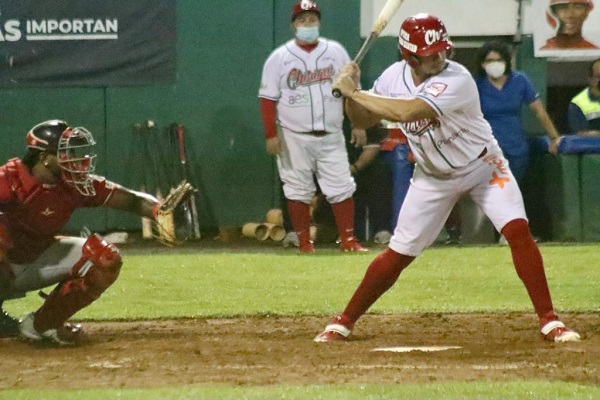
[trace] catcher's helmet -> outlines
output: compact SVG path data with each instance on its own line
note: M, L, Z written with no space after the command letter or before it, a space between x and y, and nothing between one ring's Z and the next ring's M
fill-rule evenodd
M28 148L47 152L56 155L61 171L61 176L64 181L74 187L81 193L85 195L94 195L95 192L90 175L95 171L95 161L96 155L93 151L96 143L91 133L85 127L71 127L63 120L49 120L34 126L27 134L26 140Z
M54 154L57 152L59 140L64 131L69 127L65 121L59 120L50 120L41 123L33 127L27 134L26 140L28 148L31 148L49 152Z
M291 17L292 23L298 15L304 12L310 11L315 12L318 16L320 20L321 14L319 9L317 5L314 1L310 0L302 0L295 3L292 10Z
M436 17L425 13L421 13L408 18L402 23L399 34L399 49L404 60L413 67L419 63L418 57L429 56L444 51L451 50L454 46L450 38L442 21Z

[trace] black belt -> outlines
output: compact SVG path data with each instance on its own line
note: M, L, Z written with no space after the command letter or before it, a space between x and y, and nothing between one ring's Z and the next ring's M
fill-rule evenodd
M311 131L307 132L307 134L318 137L321 137L326 135L329 133L326 131L322 130L320 131Z

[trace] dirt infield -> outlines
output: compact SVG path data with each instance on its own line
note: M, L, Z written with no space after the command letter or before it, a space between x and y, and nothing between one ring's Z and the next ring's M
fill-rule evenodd
M14 339L0 339L0 388L37 388L58 389L104 387L126 387L131 388L212 384L249 385L363 383L413 383L418 382L527 379L568 381L596 385L600 384L600 314L563 314L563 319L581 333L584 340L578 343L558 344L544 342L539 339L535 324L536 318L530 314L436 314L366 315L359 323L349 343L318 344L311 341L327 320L322 317L258 318L91 323L85 325L88 339L83 345L71 348L49 348ZM374 348L398 346L460 346L460 348L436 352L411 351L407 353L375 352Z

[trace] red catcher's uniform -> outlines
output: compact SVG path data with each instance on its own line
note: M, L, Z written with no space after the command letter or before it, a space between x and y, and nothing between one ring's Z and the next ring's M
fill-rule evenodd
M98 176L93 176L93 182L96 192L95 196L84 196L79 191L63 182L54 185L42 184L32 175L25 164L19 158L13 158L0 168L0 224L5 230L10 242L7 253L9 261L13 263L25 263L34 261L49 247L55 242L54 236L65 226L74 211L79 208L101 206L108 200L118 185Z

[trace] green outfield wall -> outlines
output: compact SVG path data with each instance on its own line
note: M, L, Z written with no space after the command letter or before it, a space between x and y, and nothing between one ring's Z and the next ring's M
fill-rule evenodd
M139 174L150 166L134 160L138 149L132 127L152 119L160 131L173 123L184 124L192 183L199 188L198 205L202 230L224 226L240 226L249 221L263 220L267 210L280 205L278 179L274 159L266 154L257 94L263 62L274 48L290 38L290 1L260 0L245 1L217 0L209 4L194 0L177 0L177 81L174 85L84 88L78 87L43 89L32 87L3 90L0 99L0 156L2 160L24 154L24 136L28 128L41 121L52 118L60 118L90 128L98 141L98 172L112 180L134 187L139 186ZM319 3L322 12L322 34L344 44L352 56L362 44L359 33L360 3L343 0L330 0ZM83 225L94 231L135 230L141 228L140 219L123 213L105 210L78 210L69 225L69 230L77 230ZM363 81L366 86L388 65L397 59L396 37L385 37L377 42L363 62ZM527 49L532 43L524 42L520 50L521 67L528 71L545 96L545 59L534 59ZM597 232L599 223L589 223L580 229ZM597 202L594 211L586 210L586 220L597 211Z

